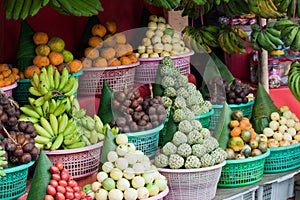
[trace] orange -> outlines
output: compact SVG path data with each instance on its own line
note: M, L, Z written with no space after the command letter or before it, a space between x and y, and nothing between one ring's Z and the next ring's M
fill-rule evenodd
M63 55L61 55L63 54L55 51L52 51L49 55L49 57L48 55L51 64L54 65L58 65L62 63L63 63L64 59Z
M34 44L39 45L43 44L47 44L49 38L48 37L47 33L43 32L36 32L33 36L33 40Z

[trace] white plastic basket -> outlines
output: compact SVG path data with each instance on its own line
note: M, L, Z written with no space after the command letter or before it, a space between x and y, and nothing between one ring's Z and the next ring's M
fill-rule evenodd
M163 200L165 196L169 193L169 189L167 186L167 188L158 194L158 195L147 198L146 200Z
M167 200L191 200L195 199L200 200L210 200L214 198L216 194L217 188L217 184L219 180L222 168L226 164L225 160L224 162L214 166L204 168L192 169L172 169L158 168L159 172L167 178L168 182L169 191L168 195L163 199Z

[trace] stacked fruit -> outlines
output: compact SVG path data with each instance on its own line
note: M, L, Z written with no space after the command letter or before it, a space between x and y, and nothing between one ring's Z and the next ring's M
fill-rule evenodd
M112 102L112 106L115 111L119 117L112 121L111 124L112 127L117 126L121 132L127 133L140 131L147 130L154 128L165 122L167 115L167 113L159 96L152 98L148 96L144 98L141 96L138 87L133 89L126 89L123 91L119 91L115 92Z
M270 120L271 118L271 120L268 127L264 128L263 133L260 135L261 139L267 142L269 148L272 148L282 146L286 146L294 144L299 142L300 140L300 124L299 120L295 114L290 111L288 106L282 106L281 105L280 110L282 113L275 112L271 113Z
M226 101L229 104L239 104L243 103L245 104L252 100L253 94L250 92L252 91L250 85L245 83L242 83L241 80L236 78L233 80L231 85L224 79L221 77L214 77L208 81L208 87L210 92L209 97L208 97L213 104L222 104Z
M166 23L166 19L162 17L158 17L155 15L151 15L149 18L148 29L145 34L146 37L143 38L141 44L138 48L137 56L141 58L155 58L160 57L177 55L189 52L191 51L186 47L184 42L181 38L181 34L175 31L170 25Z
M228 148L226 149L227 155L227 159L231 160L232 159L244 159L248 157L258 156L267 151L267 142L261 139L262 138L258 135L257 135L250 122L248 118L244 117L242 111L238 110L237 110L233 112L231 117L232 119L229 124L230 128L231 128L230 135L227 145Z
M117 26L115 22L111 21L108 21L104 24L96 24L92 27L91 32L92 36L88 39L88 46L84 52L84 58L82 58L83 66L84 68L113 66L126 65L131 64L137 62L137 58L133 52L133 48L127 41L126 35L122 33L117 33Z
M8 86L12 84L20 78L18 74L19 72L18 68L11 68L5 63L0 63L0 87L3 87Z
M175 122L179 122L182 119L194 119L195 115L203 114L208 112L211 110L212 106L210 102L203 99L201 92L199 91L193 83L189 83L187 76L180 74L179 69L175 67L171 58L167 56L163 58L163 59L159 65L158 70L158 75L161 77L160 84L163 91L162 101L164 106L167 110L174 109L174 114L173 118Z
M53 67L53 72L56 68L61 74L63 70L66 67L69 73L74 73L80 71L82 67L81 61L74 58L73 54L69 51L65 49L65 43L63 39L56 37L49 38L48 34L43 32L36 32L33 36L33 41L36 46L35 49L36 56L33 59L33 65L26 68L20 75L23 78L32 78L34 73L35 72L39 74L42 67L47 67L50 63Z
M270 19L268 18L275 19L284 17L285 14L280 11L275 5L275 1L269 0L249 0L248 3L251 13L253 13L258 17L265 18Z
M10 97L1 91L0 94L0 130L4 130L0 134L0 144L1 148L0 153L0 159L1 167L7 167L5 160L16 165L25 164L36 160L39 153L39 149L35 147L35 141L34 139L37 134L32 123L28 122L19 121L18 118L20 112L18 104Z
M237 54L246 52L245 43L244 45L243 41L249 42L249 37L247 33L241 28L236 26L223 26L225 27L221 29L218 38L219 44L223 51L230 54L231 53Z
M157 169L151 162L147 156L135 148L134 144L128 142L128 137L124 134L120 134L116 137L115 141L118 146L115 150L108 152L107 157L107 161L102 166L102 170L97 175L97 181L83 187L88 195L93 197L93 199L100 199L117 200L130 199L134 200L139 199L146 199L149 197L156 196L160 192L167 188L167 181L165 177L159 173Z
M300 102L300 87L299 89L300 81L300 62L298 61L294 61L290 66L290 68L288 74L288 86L290 90L296 99Z
M64 168L63 163L59 162L55 163L55 165L51 166L50 167L51 179L46 189L47 194L45 195L44 200L65 199L74 199L87 200L86 194L82 191L82 189L75 180L73 180L72 176L71 176L66 168Z

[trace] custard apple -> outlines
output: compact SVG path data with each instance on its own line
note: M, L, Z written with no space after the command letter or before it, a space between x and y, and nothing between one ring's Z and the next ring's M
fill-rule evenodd
M190 145L186 143L182 143L184 144L179 145L177 149L177 154L178 154L183 157L185 158L192 154L192 149Z
M177 154L171 154L169 158L169 167L172 169L178 169L182 167L183 165L184 167L184 158Z
M179 131L176 131L174 134L172 141L172 143L178 147L179 145L183 143L187 143L187 136L183 133Z
M186 169L199 168L201 167L201 163L199 159L200 158L195 157L197 156L191 155L189 156L188 156L185 162L185 167Z

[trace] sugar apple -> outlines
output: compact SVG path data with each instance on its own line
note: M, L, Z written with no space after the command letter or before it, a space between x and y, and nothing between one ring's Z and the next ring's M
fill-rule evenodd
M195 104L195 105L190 106L190 110L195 114L193 115L199 115L205 113L205 109L202 109L204 108L199 105L199 104Z
M192 154L192 149L190 145L186 143L182 143L184 144L179 145L177 149L177 154L178 154L183 157L185 158Z
M192 83L188 82L190 83L186 83L188 84L185 86L188 92L190 93L196 90L197 90L196 85Z
M198 105L199 103L199 101L196 96L193 96L191 95L187 97L186 100L186 104L188 108L189 106L189 108L193 105Z
M209 153L211 152L217 148L219 147L219 143L218 143L217 139L211 136L203 140L203 144L206 148L208 153L209 151Z
M175 88L171 87L166 87L168 88L165 88L164 92L164 96L171 97L175 97L176 96L176 92Z
M211 110L212 108L212 103L210 101L204 100L206 101L202 102L202 106L206 107L207 108L209 109L207 110Z
M175 85L177 88L186 86L188 82L188 77L184 75L181 74L181 75L177 77L176 81L176 85Z
M215 159L215 164L218 164L224 161L225 159L226 161L227 155L226 151L219 147L218 148L212 151L211 154Z
M191 155L189 156L188 156L185 162L185 167L186 169L199 168L201 167L201 163L199 159L200 158L195 157L197 156Z
M186 102L184 98L179 96L177 96L174 101L173 108L174 110L179 109L186 107Z
M185 114L183 109L178 109L174 111L173 118L174 122L177 123L184 120L185 118Z
M159 64L158 68L159 70L159 72L162 77L167 76L172 74L173 70L172 71L172 66L165 65L163 64Z
M165 108L167 108L171 107L173 102L172 102L171 98L170 98L166 96L162 96L161 99L163 104Z
M177 154L171 154L169 158L169 167L172 169L178 169L182 167L183 165L184 167L184 158Z
M172 143L178 147L179 145L183 143L187 143L187 136L182 132L178 131L177 130L174 134L172 141Z
M170 56L166 56L161 60L160 64L167 65L165 66L173 67L173 61Z
M211 136L209 129L205 128L202 128L201 131L200 131L203 136L203 139L205 139Z
M184 113L184 118L189 121L191 121L195 119L195 115L194 114L189 108L185 107L186 108L182 108L182 109Z
M180 96L184 98L186 98L190 95L189 94L186 88L182 87L181 87L179 88L178 88L176 92L176 96Z
M178 130L186 134L187 134L193 130L193 127L190 122L191 121L185 120L181 121L180 121L178 125Z
M154 163L156 167L162 168L167 167L169 163L169 159L168 156L167 156L163 154L160 154L156 156L155 157Z
M162 153L167 156L172 155L170 154L175 154L177 151L177 147L171 142L167 142L162 148Z
M203 142L203 135L201 134L202 133L196 130L191 131L190 134L189 132L187 137L188 143L189 144L191 145L196 144L202 144Z
M195 144L193 145L192 146L192 155L197 156L199 158L200 158L205 154L207 153L207 150L205 146L201 144Z
M172 87L173 87L175 83L174 79L170 76L164 76L161 81L161 84L163 88Z
M194 130L201 131L202 127L202 125L200 121L195 119L190 122Z
M213 156L207 153L208 154L204 154L200 159L201 165L201 167L206 167L213 166L215 164L215 160Z

